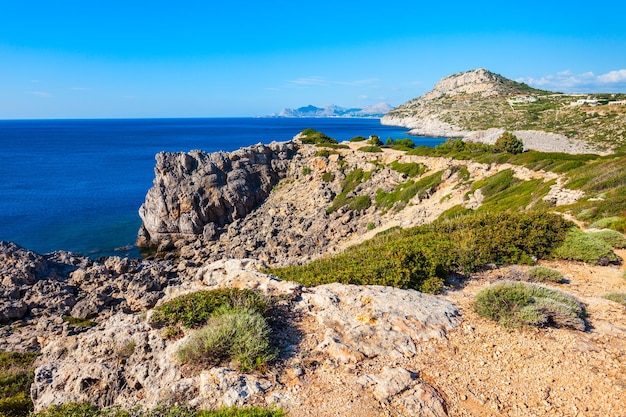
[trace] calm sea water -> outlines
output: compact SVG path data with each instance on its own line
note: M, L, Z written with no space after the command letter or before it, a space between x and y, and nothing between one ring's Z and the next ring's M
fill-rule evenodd
M108 255L139 256L134 243L141 221L137 213L154 178L154 155L161 151L187 151L199 149L209 152L221 150L230 151L260 142L287 141L306 128L311 127L341 141L358 135L367 136L374 134L384 140L389 137L396 139L407 137L406 129L379 125L379 119L293 119L249 118L212 118L208 119L134 119L112 120L0 120L0 240L11 241L42 254L61 249L78 252L94 257ZM441 139L413 137L415 143L435 146Z

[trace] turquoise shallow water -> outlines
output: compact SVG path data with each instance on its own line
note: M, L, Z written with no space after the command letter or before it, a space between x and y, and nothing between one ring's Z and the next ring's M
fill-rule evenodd
M138 209L152 184L155 153L162 151L186 151L197 149L209 152L221 150L230 151L259 142L286 141L309 126L341 141L359 135L378 135L384 140L389 137L396 139L407 137L406 129L380 125L378 119L288 119L258 118L209 118L205 119L130 119L106 120L0 120L0 240L13 241L36 252L45 253L60 249L78 252L94 257L109 255L138 256L134 243L140 224ZM441 139L413 137L414 142L431 146L441 143Z

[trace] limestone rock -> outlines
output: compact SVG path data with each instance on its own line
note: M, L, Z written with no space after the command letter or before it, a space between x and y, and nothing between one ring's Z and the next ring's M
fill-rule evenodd
M202 235L206 239L214 239L218 228L230 223L236 219L244 217L265 199L274 186L285 176L289 161L297 152L297 144L292 142L264 145L260 144L229 153L221 152L209 154L199 151L192 151L188 153L159 153L156 157L156 161L154 186L148 191L146 198L139 211L143 223L138 238L138 246L159 247L179 239L194 240Z

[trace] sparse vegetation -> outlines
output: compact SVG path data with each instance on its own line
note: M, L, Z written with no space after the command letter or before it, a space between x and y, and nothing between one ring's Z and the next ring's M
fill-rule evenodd
M596 232L590 232L591 236L601 239L614 249L622 249L626 248L626 237L621 233L614 230L603 230Z
M26 416L33 410L33 406L30 396L30 385L32 384L34 376L34 369L33 364L39 353L6 352L0 351L0 416L13 417L22 417Z
M330 182L334 181L335 177L335 175L331 172L324 172L324 174L322 174L322 181L326 182Z
M359 135L354 137L349 140L351 142L360 142L365 141L368 139L364 137Z
M146 411L139 409L135 409L128 411L117 408L107 408L101 409L89 404L67 403L62 405L52 406L34 415L34 417L283 417L287 414L281 409L266 409L258 407L226 407L214 410L198 410L186 405L160 406L154 409Z
M381 153L382 151L382 149L378 146L372 145L368 145L370 146L364 146L359 148L359 150L363 152L376 153Z
M334 139L321 132L319 132L311 128L307 128L301 132L301 139L302 143L307 144L314 144L316 145L321 144L325 145L330 144L337 144L338 142Z
M529 281L536 282L560 283L563 281L563 277L561 273L557 270L543 266L535 266L530 268L526 271L526 275Z
M626 307L626 293L620 292L611 292L613 293L608 293L604 295L603 294L603 298L619 303Z
M418 177L425 173L428 169L425 165L418 163L401 163L395 160L389 164L389 167L394 170L409 177Z
M604 240L583 231L577 228L572 228L563 242L554 252L555 256L560 259L577 261L599 265L607 265L610 263L618 263L620 260L609 245Z
M386 285L417 289L424 292L437 292L441 290L444 280L451 271L466 273L478 270L489 264L530 263L536 258L541 259L546 257L563 241L571 224L557 215L540 212L496 213L472 214L453 220L435 222L431 224L409 229L396 229L379 233L374 239L350 248L337 256L317 260L305 265L271 269L267 271L283 279L300 282L308 286L334 282L354 284Z
M394 191L387 193L381 189L377 190L377 194L375 200L377 206L387 209L394 207L400 208L407 204L410 200L416 196L421 199L426 197L441 184L443 171L439 171L416 181L410 180L397 186Z
M198 366L215 366L225 362L233 361L240 371L245 372L255 369L259 369L276 356L269 340L270 328L266 320L260 312L252 308L223 306L213 312L205 327L193 333L187 343L179 349L178 356L181 362Z
M331 206L327 209L327 213L329 214L346 205L350 204L355 197L356 196L348 197L357 187L360 183L368 181L371 177L372 173L371 171L363 171L360 167L349 172L341 184L342 188L342 192L335 197Z
M255 291L230 288L193 292L173 299L155 308L151 319L153 323L172 326L181 325L187 328L196 328L207 323L214 311L223 306L248 308L265 314L271 306L271 299Z
M583 305L571 296L563 292L524 282L503 282L491 285L483 289L476 295L473 305L474 309L479 315L497 322L506 327L514 327L530 326L545 327L549 326L571 328L583 331L586 327L585 319L586 313Z

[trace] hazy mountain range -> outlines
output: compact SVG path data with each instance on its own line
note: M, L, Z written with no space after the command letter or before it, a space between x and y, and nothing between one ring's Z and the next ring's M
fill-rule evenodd
M285 108L278 113L272 114L266 117L297 118L338 117L367 117L378 118L382 117L388 112L394 109L392 106L386 103L381 103L370 106L362 108L346 108L331 104L323 107L319 107L312 105L301 107L295 109L289 108Z

